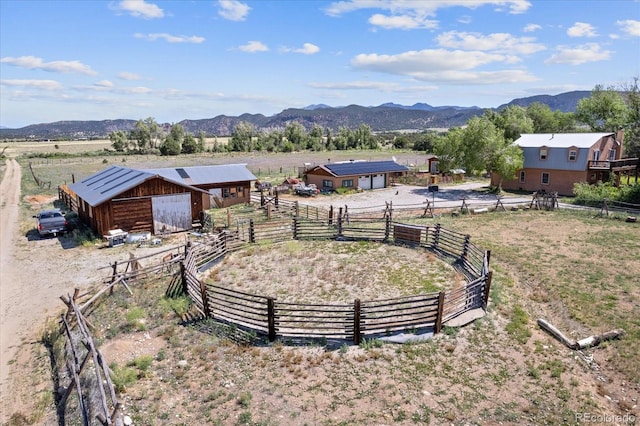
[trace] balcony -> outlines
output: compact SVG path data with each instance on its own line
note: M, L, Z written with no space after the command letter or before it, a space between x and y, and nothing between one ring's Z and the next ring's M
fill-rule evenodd
M626 159L614 160L608 160L588 161L588 170L597 171L595 170L617 172L621 171L634 170L638 169L640 164L640 159L636 158L624 158Z

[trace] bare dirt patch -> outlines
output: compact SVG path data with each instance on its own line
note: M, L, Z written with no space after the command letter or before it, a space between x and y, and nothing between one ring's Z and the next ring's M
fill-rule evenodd
M417 249L372 242L311 242L291 241L278 244L255 246L229 255L209 273L211 279L242 291L265 296L274 297L283 302L318 303L351 302L355 299L374 300L436 292L464 284L464 277L451 266L424 249Z

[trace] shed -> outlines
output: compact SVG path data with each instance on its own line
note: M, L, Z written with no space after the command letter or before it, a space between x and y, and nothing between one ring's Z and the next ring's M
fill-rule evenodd
M229 203L248 201L252 175L245 167L246 173L242 173L236 168L244 165L227 166L206 166L179 168L139 170L118 166L109 167L69 186L75 198L79 217L100 235L106 235L110 230L119 229L128 232L150 232L156 234L162 232L175 232L191 229L194 222L199 220L201 212L210 208L220 194L220 202L224 205L226 193Z
M306 171L306 180L308 184L314 184L323 191L331 191L341 187L366 190L384 188L388 187L396 179L407 174L409 170L407 167L399 164L394 161L355 161L339 162L316 166Z

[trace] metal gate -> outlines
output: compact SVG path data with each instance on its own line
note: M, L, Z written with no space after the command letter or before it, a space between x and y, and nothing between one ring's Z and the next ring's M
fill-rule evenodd
M154 234L178 232L190 229L192 225L191 204L191 193L182 193L163 196L156 196L152 197L152 207L154 230Z

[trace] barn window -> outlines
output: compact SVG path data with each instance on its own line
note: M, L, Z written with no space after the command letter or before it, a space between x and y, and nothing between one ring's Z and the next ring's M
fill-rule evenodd
M571 161L576 161L577 159L577 150L573 149L570 149L569 151L568 160Z
M322 181L322 186L326 188L333 188L333 181L331 180L326 180L326 179Z
M524 183L525 181L526 174L524 170L521 170L519 174L519 181L520 183Z
M223 198L229 198L230 196L230 189L228 188L223 188Z
M616 152L616 150L614 149L610 149L609 152L609 161L611 161L615 160Z
M550 181L550 174L547 172L543 172L542 175L541 183L544 185L548 185Z
M353 187L354 185L354 180L352 179L346 179L342 181L342 187Z

